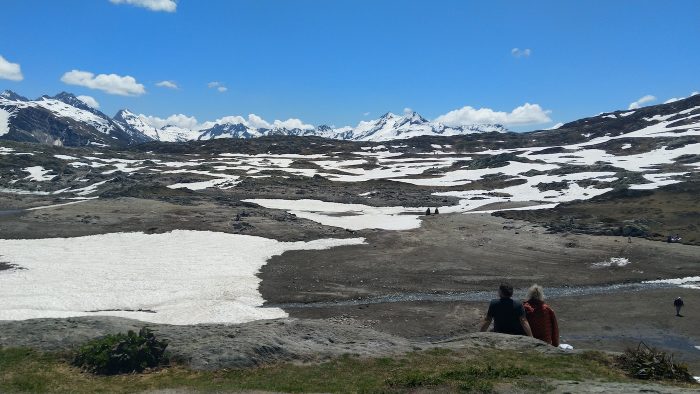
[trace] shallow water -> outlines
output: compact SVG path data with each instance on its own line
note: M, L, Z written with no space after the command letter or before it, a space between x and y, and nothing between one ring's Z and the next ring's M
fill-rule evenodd
M0 210L0 217L7 216L18 215L24 212L26 210L19 209L16 209L12 210Z
M487 302L495 297L495 291L475 291L471 292L431 293L402 293L357 299L301 303L290 303L266 304L265 307L272 307L285 309L302 308L318 308L389 303L426 301L437 302L469 301L476 302ZM627 292L634 292L643 290L676 287L675 285L666 283L622 283L606 285L565 287L550 287L546 289L548 298L556 298ZM516 289L514 299L524 299L528 289Z

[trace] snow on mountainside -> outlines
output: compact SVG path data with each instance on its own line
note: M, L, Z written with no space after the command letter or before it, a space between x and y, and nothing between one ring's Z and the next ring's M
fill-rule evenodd
M325 124L312 129L279 127L269 128L256 128L244 123L221 123L202 131L198 139L205 140L224 138L253 138L263 136L279 135L294 136L317 136L326 138L359 141L385 141L410 138L420 136L448 136L486 132L508 132L502 125L472 125L460 127L449 127L439 123L430 122L414 111L401 116L389 112L376 120L362 122L356 127L333 128Z
M385 141L410 138L420 136L451 136L455 135L488 132L505 132L509 131L500 125L473 125L458 127L449 127L440 123L430 122L415 112L410 112L402 116L391 113L387 113L377 120L362 122L354 129L350 131L345 131L344 139L363 141Z
M176 125L154 126L150 117L132 112L126 109L120 111L112 118L91 107L72 94L63 92L53 97L43 96L35 100L30 100L11 91L0 92L0 107L3 111L3 133L0 137L5 139L63 145L111 145L121 146L150 141L177 142L226 138L254 138L264 136L317 136L325 138L359 141L384 141L422 136L448 136L486 132L507 132L501 125L473 125L458 127L449 127L439 123L431 122L413 111L402 116L389 113L376 120L362 122L355 128L349 127L335 128L325 125L314 127L299 123L299 125L282 122L257 127L241 117L226 117L218 123L208 122L190 129Z
M197 139L203 140L207 140L223 138L251 138L260 137L262 134L256 129L248 126L242 123L220 123L222 124L217 124L210 128L201 131L201 132Z
M10 91L4 91L0 96L0 139L35 142L50 144L75 146L92 145L124 146L150 141L179 142L228 138L245 139L266 136L315 136L339 140L379 142L412 138L420 136L453 136L479 133L508 132L507 128L497 124L478 124L459 126L450 126L426 119L417 113L410 111L402 115L387 113L375 120L362 121L355 127L336 128L325 125L315 127L304 124L299 120L269 123L259 119L236 116L225 117L215 122L206 122L188 129L176 124L165 125L160 119L157 127L153 122L155 118L131 112L125 109L120 111L112 118L91 107L72 94L63 92L53 97L43 96L35 100L30 100ZM562 142L580 142L594 138L620 135L663 124L665 128L685 128L700 122L700 94L666 104L640 108L635 110L610 112L564 124L554 130L538 131L530 134L540 142L556 145Z
M114 120L124 128L130 128L139 132L155 140L160 140L159 136L158 129L149 124L142 116L134 114L127 109L120 110L114 117Z
M166 142L179 142L195 140L199 138L201 133L198 131L180 127L173 125L167 125L162 128L158 130L159 141Z
M183 128L173 125L167 125L161 128L157 128L152 125L144 115L137 115L127 109L122 109L112 119L126 130L130 130L135 133L143 134L153 140L165 142L181 142L198 139L201 133L200 131Z
M43 96L35 100L29 100L11 91L5 91L0 96L0 108L9 114L4 134L0 138L12 140L45 143L43 144L76 146L89 145L127 145L149 141L153 139L135 130L125 127L103 113L89 106L72 94L63 92L53 97Z

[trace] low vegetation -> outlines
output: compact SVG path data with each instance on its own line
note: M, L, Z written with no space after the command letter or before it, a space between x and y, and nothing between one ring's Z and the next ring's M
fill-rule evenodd
M649 347L642 342L636 349L628 349L618 358L618 362L623 370L625 370L630 376L638 379L653 380L674 380L684 382L694 382L694 378L689 372L687 366L674 362L673 356L667 353L654 348Z
M410 391L469 392L490 392L494 390L538 392L546 392L552 388L551 381L558 380L634 381L616 366L614 358L598 352L562 355L546 355L535 352L508 352L492 350L481 350L476 354L468 351L434 350L411 353L401 357L365 359L349 356L318 364L299 365L287 363L262 366L257 368L210 371L194 371L178 365L157 369L148 370L144 373L106 376L88 373L72 365L67 355L40 353L25 349L0 349L0 392L69 392L73 393L94 392L133 392L174 388L204 391L256 390L282 392L402 392Z
M133 330L123 334L110 335L90 341L79 349L73 361L74 365L92 373L104 375L112 375L124 373L142 372L148 368L154 368L165 363L165 351L168 342L158 340L152 332L146 328L142 328L137 335Z

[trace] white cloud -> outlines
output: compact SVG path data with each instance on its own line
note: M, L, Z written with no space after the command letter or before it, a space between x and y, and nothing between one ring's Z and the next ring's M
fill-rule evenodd
M98 109L100 106L97 100L94 98L90 96L84 95L77 96L77 100L78 99L90 107L96 109Z
M176 0L110 0L111 3L116 4L128 4L149 9L153 11L176 12L177 4Z
M640 108L644 104L655 101L656 97L652 95L645 95L637 100L637 101L630 103L629 107L627 108L631 110Z
M212 81L207 84L208 88L216 89L218 91L222 93L227 91L229 89L221 83L217 81Z
M7 60L0 54L0 79L5 79L13 81L23 81L23 75L21 71L21 67L18 63L13 63Z
M173 81L166 80L156 83L156 86L166 88L173 89L177 89L179 88L177 84Z
M296 128L303 129L312 129L315 127L309 124L305 124L299 119L291 118L284 121L276 120L273 123L275 127L292 129Z
M406 115L410 114L414 111L409 107L405 107L403 110L403 114Z
M187 129L198 129L198 122L196 118L192 117L182 114L174 114L164 119L159 117L143 115L138 115L142 120L152 126L160 129L165 126L171 125Z
M67 84L72 85L82 86L103 91L110 94L129 96L138 96L146 93L144 85L140 84L131 76L121 76L114 74L102 74L96 75L90 72L77 70L73 70L65 73L61 78L61 81Z
M175 114L171 115L166 118L141 114L137 116L144 122L149 125L158 129L170 125L190 130L199 131L211 128L217 125L224 124L242 124L248 127L256 129L264 129L283 128L292 129L297 128L306 130L314 128L314 125L306 124L298 118L292 118L285 120L275 120L270 122L255 114L250 113L247 117L237 115L225 116L212 121L199 122L196 117L182 114Z
M364 111L363 116L365 116L365 117L370 115L372 113L370 112L365 112Z
M532 53L531 49L527 48L523 49L518 48L514 48L510 50L512 55L513 56L517 58L525 57L529 57Z
M475 124L501 124L507 126L513 126L533 124L539 124L551 122L549 115L551 111L542 109L540 105L536 104L525 103L509 112L498 111L488 108L481 108L477 109L470 106L466 106L460 109L454 110L439 116L434 120L448 126L459 126Z
M218 124L224 124L228 123L233 124L243 124L251 128L262 129L283 128L294 129L292 128L309 129L314 129L313 125L303 123L300 119L292 118L283 121L281 120L274 120L272 123L255 114L249 114L247 118L238 115L222 117L213 121L207 121L201 124L196 124L191 127L191 129L202 130L210 128Z
M248 125L252 127L259 128L272 128L273 126L259 116L254 114L249 114L248 117Z

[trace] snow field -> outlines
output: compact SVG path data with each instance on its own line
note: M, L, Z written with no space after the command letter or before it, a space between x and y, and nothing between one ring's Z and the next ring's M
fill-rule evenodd
M256 275L270 257L292 250L317 250L365 243L363 238L339 239L323 239L307 242L284 242L252 236L212 232L178 230L164 234L118 233L71 238L61 238L26 240L0 240L1 259L22 268L0 272L0 320L97 315L121 316L150 322L167 324L240 323L254 320L285 317L285 312L276 308L261 308L264 301L258 290L260 280Z

